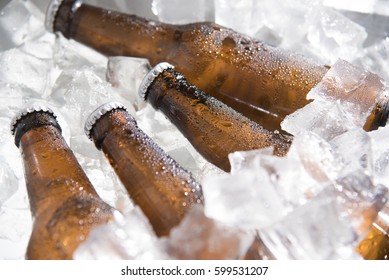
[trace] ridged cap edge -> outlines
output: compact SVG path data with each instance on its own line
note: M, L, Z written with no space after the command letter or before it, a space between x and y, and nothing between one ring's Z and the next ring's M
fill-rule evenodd
M141 83L139 89L139 96L145 100L147 99L147 93L148 89L151 84L155 79L157 77L164 71L170 69L174 69L174 66L166 62L163 62L158 64L147 73Z
M46 10L45 19L45 27L47 31L54 33L54 24L55 18L59 9L59 8L64 0L51 0ZM75 12L75 11L82 4L82 0L75 0L72 6L72 11Z
M10 126L10 130L12 135L16 134L15 133L15 130L18 123L23 117L31 113L41 111L49 113L55 117L57 120L57 115L48 107L44 105L39 104L35 104L30 106L29 106L21 110L12 118Z
M53 33L54 31L54 20L59 8L59 7L64 0L51 0L46 10L45 21L45 27L48 31Z
M128 111L126 107L122 104L119 102L109 102L100 106L93 111L87 118L85 122L84 129L84 131L87 137L91 140L92 140L91 133L91 131L93 127L99 119L107 113L115 109L123 109L127 111Z

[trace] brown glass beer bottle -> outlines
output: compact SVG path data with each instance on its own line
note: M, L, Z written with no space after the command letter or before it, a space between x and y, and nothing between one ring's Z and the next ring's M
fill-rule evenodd
M170 229L177 225L192 206L204 202L200 185L194 180L189 172L179 166L177 162L169 156L146 135L137 125L136 121L126 110L124 106L119 103L112 102L103 105L96 109L88 118L85 125L85 132L94 142L97 148L103 151L127 190L131 198L142 210L148 218L158 236L168 235Z
M226 171L230 171L230 165L228 159L228 155L233 152L258 149L268 147L274 147L274 154L280 156L285 155L290 147L292 137L276 132L272 132L265 129L256 123L250 120L218 100L208 95L188 82L183 75L173 69L174 67L167 63L161 63L156 66L147 74L142 82L140 89L140 95L153 105L153 107L163 112L201 154L210 162L222 169Z
M306 95L322 78L328 69L303 56L267 45L227 28L210 22L196 23L184 25L171 25L148 20L132 15L128 15L96 7L73 0L53 0L47 11L46 27L54 32L61 32L66 38L73 39L97 50L106 55L123 55L148 58L152 66L164 61L168 62L176 66L177 70L184 74L188 80L199 88L270 130L280 129L280 122L287 115L309 103L306 99Z
M100 224L106 223L112 219L113 209L101 199L98 195L70 149L61 134L61 129L52 111L46 107L36 105L20 112L14 118L11 125L11 130L15 137L15 144L20 150L23 160L25 177L32 215L34 219L32 232L26 254L26 259L72 259L73 253L81 242L86 239L91 229Z
M371 229L366 238L359 243L357 247L357 251L364 259L371 260L389 260L389 207L387 204L378 214L377 218L373 224Z

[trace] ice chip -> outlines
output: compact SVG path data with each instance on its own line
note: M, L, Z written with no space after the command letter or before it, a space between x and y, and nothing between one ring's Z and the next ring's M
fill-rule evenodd
M173 259L187 259L191 260L196 259L204 260L215 259L223 260L234 259L241 259L253 241L253 235L238 229L224 225L218 221L205 217L202 206L194 206L187 214L181 223L171 231L169 236L166 240L162 239L166 246L166 250Z
M213 20L213 1L201 0L196 1L186 0L153 0L152 5L152 10L154 14L158 17L160 21L167 23L178 24L184 24L188 23L197 22L209 21Z
M346 217L342 214L343 210L339 204L334 193L326 191L305 204L297 208L288 215L281 221L271 227L260 230L259 235L264 243L274 255L278 259L294 259L305 260L322 259L326 260L333 259L361 259L354 250L357 240L357 236L353 228Z
M246 171L242 171L235 175L227 174L215 177L209 177L204 180L202 184L205 203L205 212L206 216L232 226L249 229L261 227L265 227L274 223L285 215L285 208L282 200L278 194L267 173L262 169L257 169L255 173Z
M108 224L97 227L92 230L85 242L82 243L74 253L73 258L79 260L86 260L90 259L97 260L141 260L166 259L167 257L157 244L157 239L147 219L139 208L135 207L131 212L123 216L117 212L114 221Z
M138 90L143 79L146 74L150 71L151 67L147 59L130 57L117 56L108 58L107 75L107 80L115 87L119 89L124 98L125 98L137 107L138 110L144 107L146 102L138 95Z

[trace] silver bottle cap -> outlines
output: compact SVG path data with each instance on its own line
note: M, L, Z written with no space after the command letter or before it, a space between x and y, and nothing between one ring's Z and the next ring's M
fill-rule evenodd
M115 109L123 109L127 111L128 111L126 107L122 104L118 102L109 102L100 106L93 111L88 117L85 122L84 129L84 131L87 136L90 140L92 140L91 133L91 131L94 126L99 119L107 113Z
M24 116L26 116L31 113L41 111L49 113L56 118L57 118L57 115L48 107L44 105L40 104L34 104L32 105L27 107L21 110L11 119L10 129L13 136L15 134L15 130L18 123Z
M145 100L146 98L147 100L147 94L148 89L151 84L155 79L157 77L164 71L170 69L174 69L174 66L166 62L163 62L158 64L147 73L141 83L139 89L139 96Z
M45 27L48 31L53 33L54 31L54 21L57 13L60 6L64 0L51 0L47 8L45 18ZM72 6L72 12L74 12L81 6L82 2L81 0L75 0Z

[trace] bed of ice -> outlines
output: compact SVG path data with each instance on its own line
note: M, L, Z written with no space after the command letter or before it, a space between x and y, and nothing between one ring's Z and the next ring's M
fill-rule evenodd
M262 240L277 259L360 259L353 247L364 237L377 212L386 201L389 178L389 127L368 133L360 128L366 114L385 89L385 81L389 81L389 3L385 0L286 0L210 0L148 0L114 1L90 0L86 2L171 23L182 23L210 20L281 47L305 54L333 67L323 80L308 96L316 100L284 120L283 128L296 136L290 152L286 158L272 158L270 150L239 152L229 155L233 171L228 175L205 161L161 113L157 112L137 97L137 88L149 68L147 60L118 57L108 58L75 42L47 32L44 27L45 10L49 0L13 0L0 3L0 252L0 259L23 259L32 224L21 159L9 130L10 121L17 111L33 102L42 102L57 112L64 135L101 197L124 213L114 224L95 230L75 254L75 258L120 259L187 258L241 258L253 239L252 232L257 229ZM193 174L202 183L205 199L205 208L196 207L168 237L158 239L140 210L130 202L124 189L104 157L84 135L83 124L88 114L106 101L119 101L126 105L144 130L166 151ZM357 101L360 87L370 88L372 93L362 107ZM335 90L328 95L328 84L335 85ZM348 97L338 99L337 94Z

